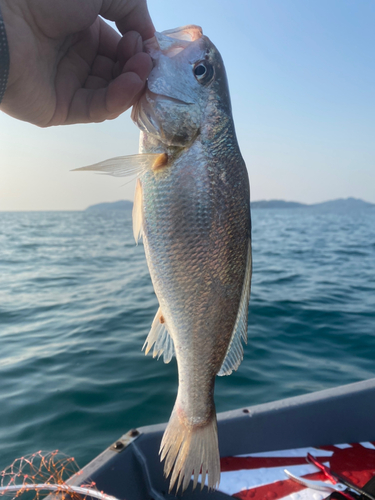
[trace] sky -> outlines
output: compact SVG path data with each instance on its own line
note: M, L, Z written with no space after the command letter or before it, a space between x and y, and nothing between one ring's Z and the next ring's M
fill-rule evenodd
M174 0L148 0L149 10L158 31L188 24L200 25L222 54L228 75L235 124L240 147L249 171L252 200L279 199L311 203L352 196L375 203L375 32L374 28L375 4L374 0L230 0L191 0L178 3ZM111 157L137 153L139 133L128 112L115 120L97 124L76 125L43 129L14 119L0 112L0 211L27 210L81 210L92 204L133 198L134 182L124 184L127 180L86 173L72 173L71 169L94 163Z

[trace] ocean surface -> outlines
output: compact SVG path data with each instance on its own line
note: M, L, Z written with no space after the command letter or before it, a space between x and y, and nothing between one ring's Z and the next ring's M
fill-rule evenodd
M43 449L47 451L58 449L75 458L81 467L131 428L168 421L178 387L175 359L168 365L144 355L141 349L158 306L146 265L143 245L135 246L132 234L130 211L91 212L0 213L0 471L18 457ZM244 360L238 371L230 376L217 378L216 403L219 412L319 390L375 377L375 210L369 209L346 213L319 213L305 209L263 210L253 210L253 251L254 267L249 322L249 339Z

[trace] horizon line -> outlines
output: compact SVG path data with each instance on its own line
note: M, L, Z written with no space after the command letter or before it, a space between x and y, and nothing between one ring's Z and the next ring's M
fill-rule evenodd
M113 204L124 201L126 202L133 203L134 200L122 199L115 201L106 201L95 203L86 207L82 209L47 209L49 208L41 209L0 209L0 213L18 213L41 212L84 212L89 208L97 205L106 204ZM250 203L268 202L266 203L275 202L294 203L304 205L308 207L320 204L329 203L327 202L354 200L363 202L375 206L375 203L365 200L361 198L356 198L351 196L344 198L340 198L330 199L325 201L312 203L300 202L302 201L286 200L281 198L277 198L254 200L250 200Z

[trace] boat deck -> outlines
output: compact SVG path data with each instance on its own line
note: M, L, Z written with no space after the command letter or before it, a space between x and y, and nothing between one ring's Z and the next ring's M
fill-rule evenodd
M355 443L365 441L375 441L375 378L369 380L318 392L218 414L218 429L220 453L221 457L277 450L342 443ZM100 490L119 499L134 500L158 500L181 498L185 500L207 498L215 500L232 498L222 492L208 492L205 486L201 492L199 485L193 492L191 485L183 495L168 494L168 481L163 476L163 467L159 460L158 451L166 423L130 430L85 467L80 475L72 478L69 484L81 484L93 479Z

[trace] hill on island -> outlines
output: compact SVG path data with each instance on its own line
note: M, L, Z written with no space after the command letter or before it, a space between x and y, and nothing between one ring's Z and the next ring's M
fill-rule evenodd
M293 208L310 209L325 211L348 211L369 208L374 208L375 204L367 202L356 198L351 197L344 199L339 199L313 204L307 204L296 202L280 200L271 200L251 201L251 209L289 209ZM127 200L121 200L115 202L101 203L89 206L86 210L90 211L99 210L131 210L134 202Z
M313 204L307 204L295 202L290 202L282 200L255 201L251 203L251 208L255 209L259 208L268 209L287 209L294 208L311 209L325 211L348 211L366 208L374 208L375 204L370 203L356 198L350 197L343 199L344 198Z
M86 210L87 211L94 211L98 210L102 211L113 210L131 210L133 206L133 202L128 200L120 200L115 202L111 202L101 203L89 206Z
M278 209L299 208L304 208L309 206L309 205L297 202L288 201L280 200L263 200L259 201L251 201L251 208L268 209Z

